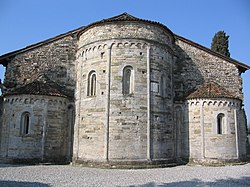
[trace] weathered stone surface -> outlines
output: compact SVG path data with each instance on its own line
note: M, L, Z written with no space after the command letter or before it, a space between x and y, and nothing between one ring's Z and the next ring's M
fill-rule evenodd
M75 84L75 57L77 45L76 44L76 37L68 36L61 39L55 41L33 49L17 55L9 62L7 66L7 70L5 76L4 84L7 89L12 89L26 84L32 82L37 79L40 74L44 74L50 79L58 83L63 86L65 86L69 89L74 90Z
M0 57L0 61L7 65L4 83L1 87L4 93L0 101L0 130L1 134L0 143L0 157L14 160L23 159L46 161L70 160L73 158L74 163L84 163L107 165L160 164L188 161L208 164L244 160L246 156L246 119L242 104L242 80L240 74L250 68L234 60L217 54L193 42L173 34L168 28L158 23L139 19L127 14L123 14L110 19L94 23L84 28L75 30L43 43L39 43L4 57ZM41 92L27 93L19 91L31 85ZM46 87L40 85L48 85L50 80L62 90L53 90L53 86ZM28 134L22 125L30 121ZM39 84L34 83L41 77L45 78ZM199 87L204 89L199 93ZM207 97L213 93L211 98ZM70 97L74 94L75 98Z
M14 159L22 159L26 160L31 159L38 159L41 161L46 161L60 159L57 161L65 161L71 157L70 153L67 149L71 149L68 144L71 134L68 133L71 127L69 122L70 114L67 106L71 105L68 99L58 97L30 95L22 95L16 96L14 95L5 97L3 104L4 111L2 119L1 152L0 151L1 157L6 157ZM27 134L22 134L22 114L27 111L30 115L29 119L30 121Z
M236 98L242 99L242 78L238 75L240 74L239 70L235 64L229 63L223 59L212 55L205 51L197 48L191 45L180 40L176 40L176 52L179 54L175 64L174 72L175 82L175 86L182 87L184 95L201 85L205 82L209 82L213 81L222 86L231 93L234 93Z
M244 158L246 154L242 147L246 147L246 143L242 142L242 139L246 139L246 133L242 130L246 125L239 120L238 115L242 112L240 100L230 99L189 99L185 109L189 113L186 125L189 126L189 137L190 159L203 162L210 159L212 160L216 158L219 160L236 160L240 158ZM220 114L226 115L225 116L221 129L221 133L218 133L218 117L216 117Z
M173 96L171 91L172 85L172 77L170 69L172 68L173 56L171 34L166 33L164 29L145 24L134 24L126 23L103 25L97 26L88 30L81 35L78 43L79 47L77 63L77 87L76 102L80 102L77 106L76 113L80 116L78 125L84 124L84 128L79 127L75 129L79 132L79 137L75 136L75 145L74 153L76 158L84 160L106 160L113 161L117 160L130 161L136 161L151 159L173 159L174 151L172 110L166 112L164 106L173 106ZM161 97L159 89L156 93L151 92L150 108L152 109L150 127L147 126L148 111L147 102L148 93L147 68L147 61L151 65L151 81L159 85L163 75L167 78L164 92L168 93ZM123 74L123 69L127 66L133 67L133 78L132 93L128 95L122 94ZM88 73L95 70L98 78L96 96L92 97L87 96ZM89 131L88 129L98 126L97 120L93 123L89 118L98 120L103 125L101 130ZM82 136L97 136L94 142L79 138ZM101 113L96 113L93 108L97 109L101 107L106 109ZM82 75L87 75L83 81ZM151 135L150 146L148 142ZM110 94L108 89L110 86ZM83 147L78 146L84 144Z

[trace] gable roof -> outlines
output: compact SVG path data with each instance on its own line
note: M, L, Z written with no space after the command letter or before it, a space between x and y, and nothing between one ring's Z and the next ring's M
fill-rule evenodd
M87 26L83 26L65 33L51 38L37 43L18 50L0 56L0 62L3 66L7 66L7 64L11 58L15 57L14 56L28 51L42 46L50 43L65 37L68 36L76 35L78 36L83 32L92 27L99 24L111 22L125 21L144 22L151 24L155 24L165 29L173 35L173 38L175 38L191 45L207 52L224 60L234 64L237 66L240 71L244 73L245 71L250 69L250 66L249 66L234 59L225 56L216 52L212 51L212 50L192 41L176 34L173 34L172 32L169 28L162 24L158 22L137 18L125 12L125 13L116 16L92 23Z
M176 34L175 33L175 37L176 39L188 44L197 48L201 50L205 51L210 54L217 57L222 59L235 65L236 65L239 70L244 73L245 71L250 69L250 66L249 66L234 59L229 57L227 57L219 53L212 50L201 45L190 40Z
M74 97L74 93L72 92L52 81L48 81L36 80L23 86L15 89L13 91L5 93L4 95L19 95L26 94L37 95L56 96L68 98L72 98Z
M218 84L214 82L206 82L203 84L196 90L187 96L186 99L204 98L236 98L234 94L231 93L223 87Z

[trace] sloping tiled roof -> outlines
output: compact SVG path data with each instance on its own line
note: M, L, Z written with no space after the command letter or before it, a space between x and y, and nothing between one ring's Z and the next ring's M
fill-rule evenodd
M54 82L50 81L46 82L47 81L40 81L36 80L36 81L29 83L10 92L5 93L4 95L18 95L25 94L40 95L55 96L72 98L74 97L74 93L62 87Z
M174 36L173 32L166 26L158 22L142 19L135 17L125 12L124 13L117 16L116 16L92 23L88 25L80 31L79 30L78 37L84 32L88 29L100 24L112 22L128 21L133 22L143 22L145 23L157 25L161 27L166 30L172 35L173 39L175 39Z
M214 82L207 82L209 83L205 83L202 85L196 90L190 94L186 97L187 99L204 98L236 98L235 96L224 88L222 87L218 84Z

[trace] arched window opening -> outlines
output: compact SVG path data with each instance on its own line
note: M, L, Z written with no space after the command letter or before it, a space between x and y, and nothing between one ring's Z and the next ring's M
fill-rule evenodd
M166 80L164 75L162 75L160 81L160 95L163 97L167 96L166 95Z
M21 133L22 135L26 135L29 134L30 128L30 114L29 112L25 112L22 114L21 121Z
M217 117L217 134L223 134L224 122L224 114L220 113Z
M67 156L69 161L72 161L73 151L73 142L74 132L75 116L75 111L73 105L70 105L68 108L68 139Z
M87 95L90 96L95 96L96 94L96 73L95 71L91 71L89 74L88 79L88 88Z
M133 68L130 66L126 66L123 70L123 87L122 92L124 95L133 93Z

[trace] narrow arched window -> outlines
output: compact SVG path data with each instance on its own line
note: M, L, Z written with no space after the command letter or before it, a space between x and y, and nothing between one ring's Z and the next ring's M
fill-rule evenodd
M133 86L134 82L133 77L134 77L133 72L133 68L130 66L126 66L123 70L123 83L122 92L124 95L133 93Z
M29 134L30 128L30 114L29 112L25 112L22 114L21 121L21 127L20 131L21 129L21 134L24 135L25 135Z
M224 114L220 113L217 117L217 134L223 134L224 124Z
M68 129L67 134L68 132L68 138L67 153L68 159L71 161L73 154L73 144L74 131L75 115L75 111L73 105L70 105L68 108Z
M95 96L96 94L96 73L95 71L91 71L89 74L88 79L88 86L87 95L90 96Z
M166 80L164 75L162 75L160 81L160 95L163 97L167 96L166 95Z

